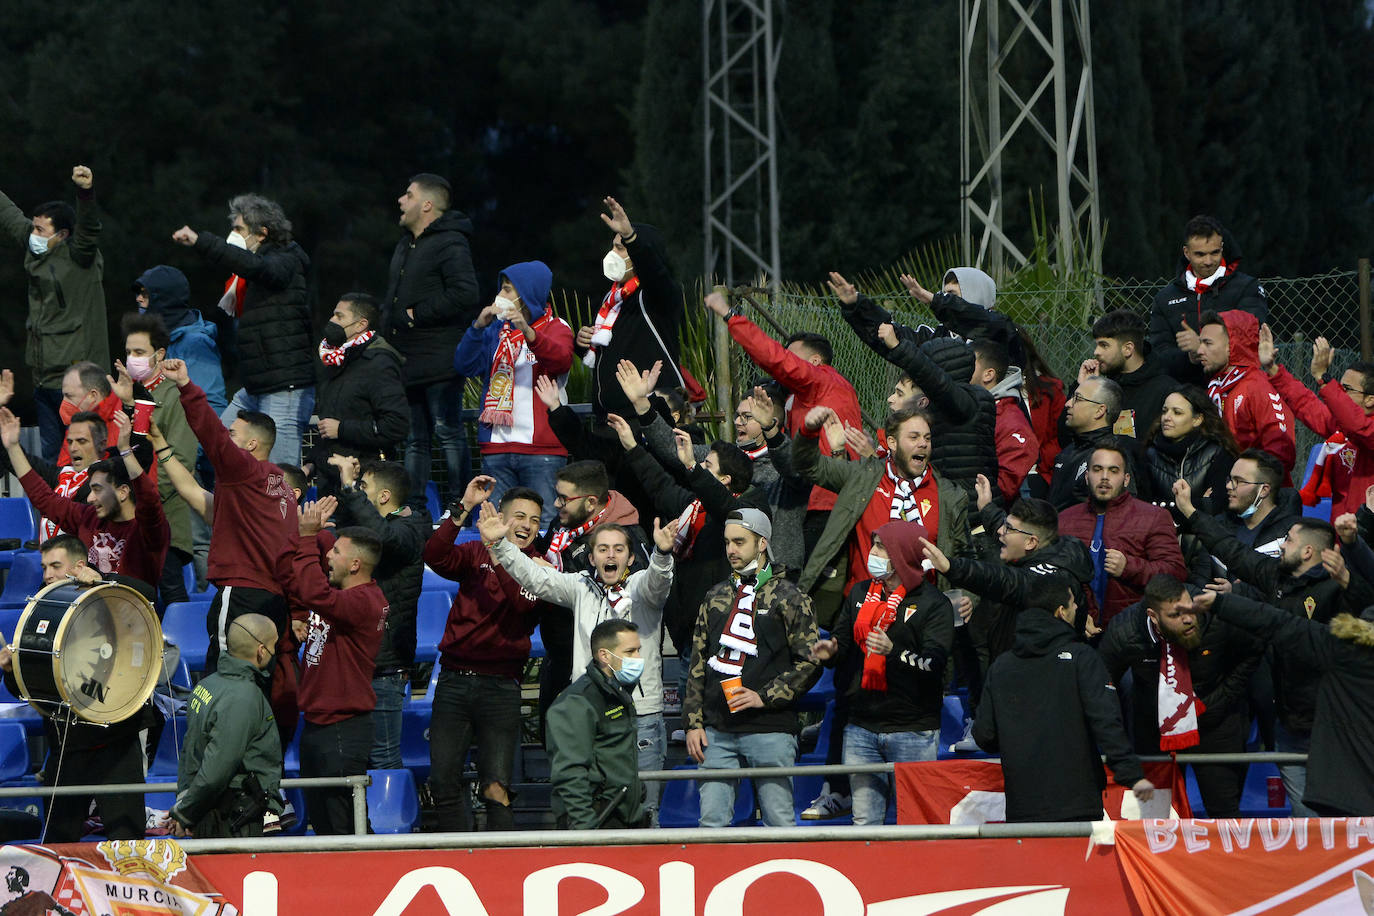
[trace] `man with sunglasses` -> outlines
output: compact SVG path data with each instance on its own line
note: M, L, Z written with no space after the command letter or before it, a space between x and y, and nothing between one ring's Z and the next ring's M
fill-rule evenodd
M1060 441L1063 448L1055 460L1050 489L1046 497L1058 512L1085 501L1089 494L1086 474L1092 453L1103 440L1113 437L1113 427L1122 408L1123 398L1121 387L1114 381L1101 375L1091 375L1083 378L1072 396L1068 399L1060 424ZM1133 456L1128 456L1130 477L1134 478Z

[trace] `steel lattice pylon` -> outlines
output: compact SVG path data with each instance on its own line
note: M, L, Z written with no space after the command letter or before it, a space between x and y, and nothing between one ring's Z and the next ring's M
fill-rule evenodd
M704 273L732 285L766 274L771 285L780 280L779 211L775 117L775 84L780 44L773 17L773 0L702 0L704 100Z
M1101 240L1088 0L961 0L961 231L964 261L998 271L1007 257L1019 265L1027 261L1026 249L1003 233L1002 222L1006 207L1002 184L1002 155L1038 135L1055 154L1055 170L1057 257L1062 266L1072 262L1071 246L1081 240L1089 254L1093 270L1100 273ZM1047 67L1004 74L1004 66L1014 48L1024 40L1043 51ZM985 84L975 81L975 54L980 22L986 42ZM1016 115L1004 126L1002 119L1002 102L1009 102ZM1003 33L1002 14L1008 12L1011 29ZM1070 85L1070 67L1076 71L1076 84Z

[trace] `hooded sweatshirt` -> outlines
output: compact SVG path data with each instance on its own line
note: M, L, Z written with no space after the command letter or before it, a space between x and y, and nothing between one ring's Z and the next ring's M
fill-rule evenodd
M960 297L972 304L979 305L988 310L994 309L996 305L996 284L992 277L980 269L969 267L951 267L945 273L946 278L952 273L957 279L960 286Z
M1030 421L1025 401L1021 367L1011 366L1002 380L990 390L996 402L996 446L998 466L997 485L1008 507L1017 498L1022 483L1036 463L1040 449L1040 444Z
M1229 363L1208 382L1208 393L1232 431L1241 449L1260 448L1277 457L1285 468L1283 486L1291 486L1291 471L1297 458L1293 425L1284 402L1259 365L1257 349L1259 320L1247 311L1231 310L1219 314L1229 337Z
M891 522L876 531L906 592L896 609L896 615L886 631L894 646L885 659L886 690L864 689L861 681L867 652L854 631L873 580L868 578L853 585L831 631L837 643L837 652L828 664L837 666L836 681L850 698L850 723L876 734L938 730L943 699L942 675L954 640L954 607L934 583L927 582L922 568L923 555L919 539L928 536L925 528L916 522Z
M170 336L167 357L185 360L190 377L206 394L207 400L217 413L222 413L227 405L225 384L215 325L190 306L190 288L186 277L180 270L166 265L159 265L145 271L136 281L135 286L146 291L149 301L147 311L162 318Z
M529 261L510 265L500 275L510 281L530 313L530 325L536 339L529 341L517 330L519 350L514 359L512 425L479 422L479 439L482 454L503 453L566 455L567 451L549 426L547 406L534 394L535 380L545 375L556 382L562 392L573 357L573 332L566 322L553 315L547 304L553 273L542 261ZM491 388L494 360L504 334L513 327L508 321L492 320L485 328L469 326L456 349L453 362L455 370L464 377L479 377L484 380L482 398L484 404Z

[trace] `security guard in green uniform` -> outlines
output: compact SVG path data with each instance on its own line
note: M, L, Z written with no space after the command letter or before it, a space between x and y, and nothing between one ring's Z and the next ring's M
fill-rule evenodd
M198 683L188 703L187 731L179 763L177 800L168 813L167 825L175 836L214 837L262 836L263 814L269 808L280 810L278 791L283 759L277 727L262 684L266 677L265 670L272 665L278 637L274 623L263 615L249 614L233 619L228 631L228 653L220 656L216 672Z
M649 821L644 807L644 790L638 775L638 735L632 691L644 669L637 626L626 619L611 618L599 624L590 635L592 659L583 675L560 694L547 713L547 742L551 757L552 810L559 828L580 829L642 827Z

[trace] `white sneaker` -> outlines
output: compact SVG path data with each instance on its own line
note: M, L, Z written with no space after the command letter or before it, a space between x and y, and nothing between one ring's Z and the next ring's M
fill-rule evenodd
M800 814L801 818L807 820L825 820L837 818L851 813L851 796L843 795L829 791L828 785L822 789L821 794Z
M981 749L972 736L973 719L966 719L964 725L963 737L949 748L952 753L979 753Z

